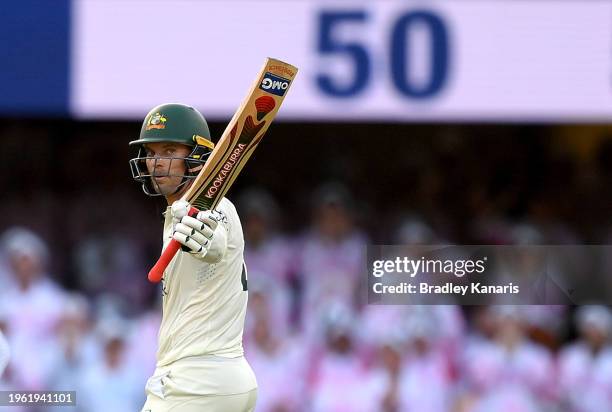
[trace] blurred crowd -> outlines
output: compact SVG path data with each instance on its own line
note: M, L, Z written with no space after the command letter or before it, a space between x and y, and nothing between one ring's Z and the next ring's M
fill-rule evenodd
M248 274L249 306L244 338L246 356L255 371L259 385L257 412L596 412L612 410L612 313L607 306L381 306L367 305L364 298L365 248L371 241L365 228L356 218L355 201L347 188L335 182L320 187L312 196L311 217L300 233L286 233L278 220L282 212L272 195L257 189L244 189L236 199L245 233ZM78 289L61 286L61 276L49 272L52 248L36 233L24 227L12 227L1 236L0 301L0 390L77 390L77 411L137 411L144 401L144 383L154 368L157 330L160 319L159 290L147 293L143 274L149 262L131 240L120 235L84 238L74 249L74 262L79 274ZM484 219L474 226L484 243L559 243L579 237L566 225ZM432 244L445 242L444 234L419 214L409 214L397 226L392 241L399 244Z

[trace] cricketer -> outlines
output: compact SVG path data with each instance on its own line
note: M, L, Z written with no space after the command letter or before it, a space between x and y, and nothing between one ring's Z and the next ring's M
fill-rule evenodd
M159 333L156 369L146 385L147 399L141 412L161 412L165 411L250 412L254 410L257 396L257 384L255 376L243 353L242 339L247 303L247 272L243 257L244 241L241 224L235 206L225 197L214 210L202 211L194 217L187 215L191 205L180 199L204 165L214 146L206 120L196 109L180 104L163 104L152 109L145 117L138 140L131 141L130 145L138 148L138 156L130 160L133 177L139 182L147 196L165 196L168 206L164 214L163 247L173 238L182 245L182 249L169 264L162 279L163 311Z

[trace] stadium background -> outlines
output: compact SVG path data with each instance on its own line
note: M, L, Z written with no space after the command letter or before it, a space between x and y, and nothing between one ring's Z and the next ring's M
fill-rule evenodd
M272 54L304 68L287 100L287 116L279 118L228 196L239 206L247 241L246 261L249 267L250 305L245 336L246 353L258 376L261 391L258 411L612 411L611 313L602 307L371 307L356 296L364 275L363 247L369 243L568 244L609 244L612 234L610 217L612 169L609 78L595 75L612 72L611 37L599 37L597 14L608 9L606 2L522 2L498 1L498 8L521 2L525 15L540 14L542 24L523 29L547 37L549 18L559 27L581 25L581 31L559 42L572 45L571 38L592 39L591 49L608 53L585 62L558 88L576 91L561 98L538 88L538 71L548 71L557 62L517 63L506 71L519 73L525 95L517 94L532 111L504 102L500 89L491 84L504 73L482 70L490 89L490 103L455 79L454 89L407 105L404 114L367 113L369 88L343 98L319 92L320 111L312 103L312 89L317 87L316 54L293 57L279 45L258 44L246 57L231 53L236 41L227 37L227 66L245 65L234 73L247 83L265 55ZM146 197L129 175L127 142L137 135L142 115L163 95L133 96L140 89L91 95L75 77L104 82L106 69L125 86L146 83L148 71L139 79L104 47L122 48L117 39L105 37L106 44L87 42L97 38L81 26L105 2L83 1L49 3L31 0L13 4L0 30L5 46L0 54L2 82L0 97L0 158L2 254L0 324L12 350L11 362L0 380L1 389L77 389L80 411L137 411L144 399L143 384L154 366L159 290L146 282L146 272L159 253L163 203ZM210 120L213 136L219 136L249 83L227 86L227 99L218 107L209 101L217 92L200 93L198 83L190 85L199 100L194 102ZM347 1L337 8L375 15L379 7L392 15L420 5L388 1L382 6ZM147 13L134 21L144 26L151 15L167 18L168 2L124 2ZM153 74L164 49L153 36L138 54ZM101 53L110 65L93 71L91 62L74 63L79 46ZM320 26L322 12L339 13L320 2L295 1L315 10L300 19ZM456 88L473 109L458 115L444 105ZM433 8L461 32L459 16L442 0ZM175 77L159 79L165 94L177 85L177 101L193 98L176 83ZM205 63L197 69L171 66L210 85ZM396 95L385 89L374 100L382 106L398 104ZM207 3L182 1L179 10L206 13ZM350 80L353 66L339 66L333 74ZM179 51L192 58L198 41L190 40ZM563 20L562 7L572 7L576 21ZM516 49L529 49L526 39L516 35ZM578 59L586 52L577 46L568 50ZM228 12L238 10L245 2L230 2ZM24 22L35 22L36 30L23 31ZM468 9L484 2L466 1ZM308 46L320 53L316 39ZM487 45L461 45L469 50ZM261 2L279 8L279 2Z

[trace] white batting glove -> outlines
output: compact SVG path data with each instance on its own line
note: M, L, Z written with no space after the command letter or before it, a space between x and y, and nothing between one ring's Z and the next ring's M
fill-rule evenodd
M175 223L172 237L183 246L183 249L187 251L197 258L209 263L216 263L220 261L225 253L227 241L226 229L219 225L214 212L210 211L201 211L194 217L189 216L188 212L191 208L188 202L180 200L173 203L171 209L171 213Z

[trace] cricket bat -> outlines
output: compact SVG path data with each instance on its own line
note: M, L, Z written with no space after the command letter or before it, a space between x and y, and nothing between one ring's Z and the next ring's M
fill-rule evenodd
M214 209L226 193L260 142L272 121L275 117L298 70L296 67L276 59L268 58L244 100L232 118L202 169L182 198L192 205L191 214L204 210ZM150 282L156 283L161 280L166 268L181 247L173 238L147 276Z

